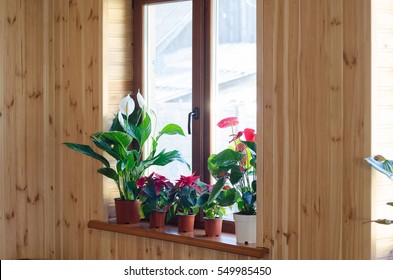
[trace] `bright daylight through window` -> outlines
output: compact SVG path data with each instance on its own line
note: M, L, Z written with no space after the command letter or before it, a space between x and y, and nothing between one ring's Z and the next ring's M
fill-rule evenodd
M216 125L221 119L229 117L238 117L239 123L235 130L240 132L246 128L256 129L256 0L221 0L211 1L210 12L210 22L206 27L206 18L193 14L193 1L189 1L158 1L154 4L144 5L143 12L143 52L144 66L142 83L146 99L150 107L157 115L157 119L166 123L171 122L179 124L186 133L188 129L188 114L197 106L207 116L200 126L200 130L208 134L207 144L203 146L207 153L192 153L195 144L205 140L198 131L183 138L167 138L167 142L162 141L161 147L173 148L174 140L177 148L192 166L192 171L188 170L184 165L173 163L155 171L172 179L177 179L180 174L189 174L200 166L207 165L207 154L216 153L228 147L232 132L231 128L221 129ZM209 71L205 71L195 74L195 62L193 55L203 53L199 58L204 66L209 65ZM196 40L194 25L204 25L203 40ZM200 79L205 86L202 90L198 91L192 86L199 83L196 79ZM195 95L203 94L202 98L196 99ZM227 217L231 219L233 214L229 213ZM194 100L203 100L196 104ZM194 126L198 120L192 120ZM156 127L163 127L159 122Z

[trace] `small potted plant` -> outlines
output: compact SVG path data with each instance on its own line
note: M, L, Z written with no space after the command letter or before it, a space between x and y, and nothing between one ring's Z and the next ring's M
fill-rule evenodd
M212 176L217 180L223 180L224 184L229 186L236 190L235 202L239 211L234 214L235 226L237 241L241 243L256 243L256 213L257 209L256 200L256 166L257 160L256 156L255 129L247 128L242 131L236 131L235 128L238 124L238 117L231 117L221 120L217 125L221 128L231 128L230 142L230 146L217 154L211 155L208 160L208 169ZM244 136L245 140L240 139ZM219 192L218 188L215 192Z
M173 187L173 184L165 177L153 172L148 176L139 178L137 182L137 186L141 189L139 196L142 204L142 210L145 216L149 218L150 228L160 228L164 227L165 223L166 212L167 212L169 205L170 194Z
M139 178L144 175L146 169L152 166L163 166L173 161L180 161L188 165L181 155L177 150L169 151L157 151L157 145L160 138L164 135L180 135L185 136L181 127L175 124L168 124L155 136L153 132L152 123L150 116L146 111L144 99L138 90L137 97L138 107L137 109L133 98L128 95L122 99L119 105L119 111L114 119L109 131L96 133L91 136L92 141L96 147L105 152L114 159L115 162L112 167L109 159L94 151L92 147L88 145L73 143L64 143L67 147L99 160L104 164L104 168L99 168L98 172L107 177L115 181L119 192L119 197L115 199L115 204L117 220L118 224L129 223L137 223L140 221L139 208L139 187L135 184ZM148 154L143 157L144 146L151 137L151 146Z
M177 215L178 231L181 232L192 232L194 228L195 214L199 211L198 199L201 194L206 187L206 184L200 181L199 176L195 176L195 174L191 174L193 175L187 176L181 175L180 179L176 183L171 193L171 216Z
M198 205L203 208L204 216L204 224L206 236L211 237L221 236L222 226L222 217L226 214L225 207L233 205L235 198L236 193L235 189L229 187L224 185L224 178L220 178L213 187L206 185L209 187L201 195L198 200Z

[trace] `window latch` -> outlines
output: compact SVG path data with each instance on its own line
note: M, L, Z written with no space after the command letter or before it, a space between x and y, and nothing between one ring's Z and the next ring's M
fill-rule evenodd
M199 117L199 109L198 107L194 107L192 111L188 114L188 134L191 134L191 116L194 119L198 119Z

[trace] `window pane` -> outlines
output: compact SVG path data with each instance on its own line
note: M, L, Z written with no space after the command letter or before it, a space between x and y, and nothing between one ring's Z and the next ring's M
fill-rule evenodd
M191 102L192 74L192 1L186 1L184 2L168 3L151 5L145 6L145 54L145 94L149 107L157 114L157 119L156 134L168 123L175 123L181 126L187 135L187 118L192 106ZM191 166L191 136L167 136L165 135L160 138L158 149L174 150L175 149L179 150ZM179 174L188 175L191 171L183 164L175 162L163 167L154 167L154 170L172 180L179 178Z
M214 7L215 13L213 20L215 27L213 31L213 92L211 108L212 116L212 128L213 133L212 146L213 153L216 153L228 147L232 131L230 128L222 129L215 125L223 118L236 116L239 120L239 124L235 132L250 128L256 129L256 0L217 0ZM229 210L227 217L232 218L232 214Z

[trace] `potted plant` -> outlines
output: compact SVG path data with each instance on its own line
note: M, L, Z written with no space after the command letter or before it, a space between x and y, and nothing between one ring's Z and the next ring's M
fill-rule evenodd
M195 176L195 173L189 176L185 176L181 175L179 181L178 179L171 193L171 216L177 215L178 231L181 232L192 232L194 228L195 216L199 209L198 199L204 189L206 189L206 184L200 181L199 176Z
M387 159L381 155L377 155L377 156L365 158L366 161L375 169L383 174L384 174L391 180L393 180L393 161ZM373 222L380 224L389 225L393 224L393 220L384 218L386 219L380 219L370 221ZM393 202L387 202L387 205L392 206L393 206Z
M243 243L256 243L256 213L257 209L256 200L256 166L257 160L256 156L255 129L247 128L242 131L235 131L234 127L238 125L238 117L231 117L221 120L217 125L223 129L231 127L231 146L216 154L211 155L208 160L208 169L212 176L217 180L223 180L224 185L229 185L236 191L235 202L239 211L234 214L235 226L237 241ZM216 188L215 192L221 191ZM245 140L240 139L244 136Z
M202 207L204 214L204 224L206 236L211 237L220 236L222 229L222 217L226 214L225 207L233 205L235 199L236 193L235 189L224 185L224 178L220 178L213 187L207 185L207 189L202 193L198 200L199 207Z
M140 219L138 211L139 187L135 184L139 178L144 175L146 169L152 166L163 166L173 161L179 161L188 165L179 152L176 150L166 152L165 150L157 152L157 145L160 138L164 135L184 135L182 128L175 124L167 124L155 137L150 116L146 111L144 99L138 90L137 96L138 108L136 108L134 100L128 95L122 99L119 105L119 111L114 119L109 131L96 133L91 136L92 141L96 147L105 152L114 159L115 163L111 166L110 161L102 155L94 151L92 147L88 145L72 143L63 143L68 147L100 161L105 165L97 171L107 177L115 181L119 192L119 198L115 199L117 223L138 223ZM144 147L150 137L151 146L148 154L143 157ZM127 204L126 217L122 216L121 206ZM129 210L131 206L133 210Z
M160 228L164 227L165 221L166 213L169 207L170 193L174 185L165 177L153 172L149 176L138 178L137 185L140 189L140 194L139 194L142 205L142 210L145 217L148 217L151 228Z

